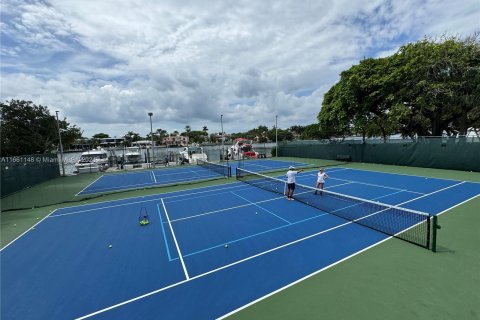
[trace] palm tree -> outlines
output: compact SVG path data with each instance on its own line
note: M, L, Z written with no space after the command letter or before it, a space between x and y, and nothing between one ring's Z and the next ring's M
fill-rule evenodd
M203 126L203 129L202 130L204 134L204 137L205 141L209 141L208 132L208 128L207 126Z
M157 138L156 140L161 144L164 137L167 136L167 131L162 129L157 129L154 133L154 137L158 137Z
M132 142L135 141L141 140L141 138L139 134L132 131L129 131L128 133L124 135L124 137L128 146L131 146Z
M191 132L191 127L188 125L186 125L185 130L187 133Z

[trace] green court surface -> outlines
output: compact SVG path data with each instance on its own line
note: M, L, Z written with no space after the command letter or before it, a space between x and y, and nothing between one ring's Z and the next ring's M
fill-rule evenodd
M396 239L391 239L371 248L262 299L230 315L228 319L480 319L479 293L480 281L480 196L439 215L439 222L442 227L438 239L438 252L432 252ZM14 208L22 208L1 213L1 246L6 245L55 209L67 206L126 198L226 183L233 181L224 179L193 184L113 193L91 198L74 198L75 194L100 176L94 175L60 178L15 194L2 200L2 211ZM480 182L480 173L356 163L348 163L348 167L367 170ZM280 158L286 160L309 162L317 166L325 165L328 173L328 166L338 164L334 161L297 158Z

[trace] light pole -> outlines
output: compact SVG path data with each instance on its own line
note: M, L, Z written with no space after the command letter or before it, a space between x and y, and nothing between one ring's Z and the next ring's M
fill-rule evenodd
M276 115L275 118L276 119L275 122L276 138L276 157L278 157L278 126L277 122L278 118L278 115Z
M56 113L57 126L59 138L60 150L61 163L62 169L62 175L65 176L65 170L63 158L63 147L62 143L60 130L59 123L58 115L59 111L55 111Z
M150 118L151 132L151 144L152 162L152 166L155 167L154 154L154 144L153 135L152 118L153 114L154 113L150 112L148 114Z
M225 156L224 149L224 140L223 123L223 113L221 116L221 129L222 145L222 154L221 159L222 161Z

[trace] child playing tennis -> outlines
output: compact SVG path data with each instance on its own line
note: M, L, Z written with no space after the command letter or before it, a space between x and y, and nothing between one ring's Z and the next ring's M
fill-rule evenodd
M318 173L317 176L317 178L316 189L320 189L323 190L324 186L325 180L329 178L329 177L325 172L323 168L321 168ZM317 194L317 190L315 190L315 195ZM322 193L320 190L320 195L322 195Z

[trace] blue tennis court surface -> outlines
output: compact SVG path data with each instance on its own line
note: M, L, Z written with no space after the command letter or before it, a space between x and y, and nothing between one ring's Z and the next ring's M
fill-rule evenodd
M170 185L213 179L221 177L220 173L198 166L181 166L173 168L166 168L126 173L102 175L96 180L78 193L77 195L84 195L111 192L123 190L147 188L155 186ZM242 161L242 167L251 171L265 171L283 168L287 169L290 166L296 166L300 167L310 166L307 163L293 162L264 159L265 160L254 160ZM234 169L239 163L235 161L230 163Z
M160 169L126 173L103 175L76 195L84 195L132 189L138 189L156 186L178 184L193 181L207 180L222 177L219 173L207 169L199 166L187 166L183 167L168 169Z
M258 159L254 160L236 161L229 162L232 166L232 172L235 172L234 168L238 166L244 169L255 172L261 172L277 170L283 169L286 171L291 166L298 168L305 168L314 165L307 163L288 161L277 160L267 159Z
M284 197L238 182L223 185L60 209L55 211L29 231L1 251L2 290L1 301L1 319L212 319L224 316L247 304L319 271L385 240L388 236L310 207L297 201L286 201ZM396 205L433 214L438 214L454 206L480 195L480 184L467 182L373 172L342 168L330 168L327 188L337 192ZM303 172L298 175L297 182L308 185L315 185L315 172ZM151 223L143 228L137 223L141 210L147 210Z

